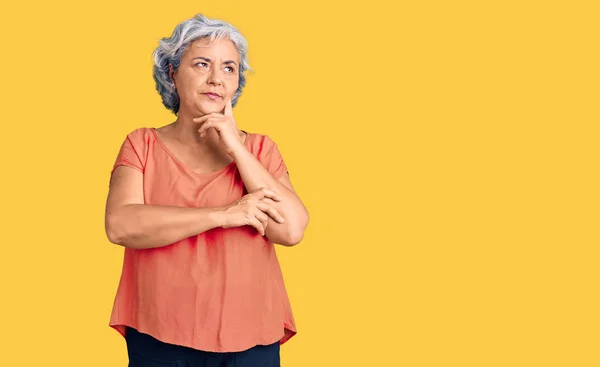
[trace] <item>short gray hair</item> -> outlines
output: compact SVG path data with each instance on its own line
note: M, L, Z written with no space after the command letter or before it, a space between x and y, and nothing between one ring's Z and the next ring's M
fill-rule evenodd
M169 64L176 72L180 65L183 53L192 42L201 38L208 37L212 42L216 39L229 38L235 45L240 55L239 78L239 85L232 100L232 106L235 106L246 83L246 79L243 73L247 70L253 71L248 62L247 56L248 42L235 27L227 22L208 18L201 14L197 14L192 18L184 21L176 26L171 36L161 39L158 46L154 51L152 55L154 63L153 70L153 77L156 83L156 89L161 96L163 105L177 115L180 105L180 101L172 80L169 75Z

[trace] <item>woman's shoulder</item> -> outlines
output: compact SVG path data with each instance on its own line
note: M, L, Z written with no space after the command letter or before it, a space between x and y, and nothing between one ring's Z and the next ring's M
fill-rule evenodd
M251 133L247 132L248 136L247 139L252 139L246 144L252 153L268 170L277 179L287 172L287 168L277 144L272 139L269 134L255 132Z
M141 126L129 131L127 135L133 137L153 136L153 128L151 127Z
M151 141L155 139L154 128L145 126L140 126L142 127L137 127L130 130L126 133L125 139L136 145L146 145Z
M275 144L271 137L266 133L256 132L252 132L245 130L241 130L247 134L246 138L250 146L257 149L261 149L265 147L268 147Z

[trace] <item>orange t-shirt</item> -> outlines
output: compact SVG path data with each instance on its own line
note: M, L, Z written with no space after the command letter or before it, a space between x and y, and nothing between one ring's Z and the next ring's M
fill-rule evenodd
M228 228L215 228L163 247L151 249L124 249L124 262L109 325L124 336L128 325L161 341L206 351L223 352L243 351L259 344L266 345L279 341L282 345L297 332L274 244L250 226ZM188 207L211 207L229 204L248 193L234 162L216 172L202 173L196 172L177 160L160 140L153 128L142 127L130 132L122 144L110 176L117 166L125 165L143 172L144 199L146 204ZM267 135L248 133L245 142L247 148L277 180L288 171L276 144Z

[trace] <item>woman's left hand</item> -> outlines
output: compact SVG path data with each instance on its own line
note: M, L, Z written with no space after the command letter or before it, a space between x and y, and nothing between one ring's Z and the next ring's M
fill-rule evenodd
M242 140L239 133L236 123L233 117L231 99L228 99L225 106L224 114L214 112L192 120L196 123L202 123L201 127L198 131L201 137L206 136L208 128L209 129L213 127L218 134L220 142L228 154L230 154L235 150L243 146Z

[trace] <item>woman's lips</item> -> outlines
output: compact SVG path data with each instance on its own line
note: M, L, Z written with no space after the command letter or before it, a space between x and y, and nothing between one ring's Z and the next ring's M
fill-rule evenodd
M213 100L217 100L221 98L219 95L212 93L202 93L208 97Z

